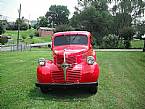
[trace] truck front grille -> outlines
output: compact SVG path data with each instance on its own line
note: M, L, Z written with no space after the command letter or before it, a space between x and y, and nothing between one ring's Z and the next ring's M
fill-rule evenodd
M66 63L71 64L76 63L76 57L74 56L68 56L66 59ZM64 62L64 58L63 55L59 55L58 57L57 55L57 64L62 64Z
M60 66L58 71L53 71L52 74L53 82L56 83L64 83L65 82L64 79L64 73L62 68Z
M67 69L67 80L65 80L69 83L75 83L79 82L81 74L80 76L81 73L80 70L73 70L71 67Z
M62 68L60 66L59 71L53 71L52 74L53 82L56 83L75 83L79 82L80 78L81 75L80 70L73 70L73 68L71 67L67 69L66 80L65 82L64 77L64 73Z

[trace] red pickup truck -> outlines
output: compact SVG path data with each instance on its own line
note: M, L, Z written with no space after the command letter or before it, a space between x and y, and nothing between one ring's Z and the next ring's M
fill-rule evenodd
M98 84L99 70L99 66L96 62L96 53L93 49L92 43L92 36L90 32L84 31L70 31L66 32L61 32L55 33L52 37L52 45L51 47L53 56L53 60L47 60L43 58L39 58L39 64L37 68L37 79L36 86L40 88L43 93L45 93L49 91L49 89L58 88L67 88L72 87L83 88L87 89L90 93L94 94L97 92Z

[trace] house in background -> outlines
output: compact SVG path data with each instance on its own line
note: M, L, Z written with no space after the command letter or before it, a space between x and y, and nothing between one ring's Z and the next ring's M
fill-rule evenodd
M54 33L54 28L42 27L41 26L38 30L39 36L42 37L50 35L51 37Z

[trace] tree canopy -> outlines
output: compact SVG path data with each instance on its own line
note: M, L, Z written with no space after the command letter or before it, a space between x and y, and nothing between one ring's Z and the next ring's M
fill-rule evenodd
M40 26L55 27L57 31L74 30L84 30L92 32L96 46L101 46L102 44L108 46L108 42L114 40L112 41L116 40L115 43L122 43L121 47L123 44L125 48L129 48L130 46L130 42L135 34L139 37L141 37L141 35L145 34L144 28L145 26L145 17L143 18L145 11L145 1L143 0L77 0L79 4L75 7L75 11L73 17L69 20L69 15L70 13L66 6L56 5L54 5L50 6L49 10L43 17L39 17L37 25L38 28ZM103 42L106 42L106 44L104 43Z
M5 21L0 20L0 35L4 33L5 31Z
M37 28L42 27L47 27L48 25L48 21L46 17L42 16L41 15L38 19L37 17L37 22L36 26Z
M107 5L107 3L101 1L96 3L94 3L91 5L92 2L90 1L88 5L85 3L88 3L84 0L85 1L81 1L81 7L82 5L84 9L82 10L77 11L74 15L71 20L71 22L70 22L73 27L78 28L82 30L87 30L93 33L93 35L94 35L98 45L100 45L102 42L103 36L108 35L110 31L110 26L111 28L110 24L112 24L112 17L108 10ZM80 6L80 3L79 4Z
M96 41L97 45L101 45L102 41L103 41L103 37L110 34L115 34L111 36L119 36L118 39L119 40L126 40L126 42L124 44L127 49L130 45L130 40L132 39L133 35L137 33L142 34L145 32L143 31L144 23L142 22L140 22L137 20L144 16L145 8L145 1L143 0L78 0L78 6L75 7L76 11L75 11L73 16L70 21L71 26L75 28L79 28L81 30L87 30L92 32L95 37L95 43ZM114 6L112 8L109 6L110 4Z
M60 25L69 23L69 22L68 18L70 13L68 9L67 10L67 6L56 5L52 5L49 9L50 10L46 13L45 17L48 19L50 25L52 26L56 25Z

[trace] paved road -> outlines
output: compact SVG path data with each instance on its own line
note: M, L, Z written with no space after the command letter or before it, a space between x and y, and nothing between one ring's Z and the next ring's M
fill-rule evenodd
M124 52L127 51L133 51L131 52L136 51L140 52L144 50L142 49L93 49L96 51L115 51L113 52L118 51Z
M51 45L53 43L49 42L46 42L48 43L40 43L30 44L32 48L33 47L44 46L48 46L49 43Z

